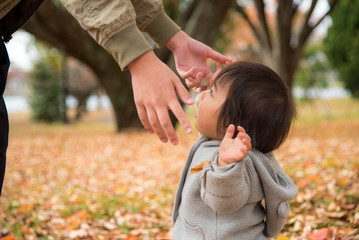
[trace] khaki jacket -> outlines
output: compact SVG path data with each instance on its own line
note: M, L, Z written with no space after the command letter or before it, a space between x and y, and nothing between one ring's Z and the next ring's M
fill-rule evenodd
M180 29L166 14L164 10L162 0L76 0L60 0L67 9L82 25L96 41L110 52L123 70L134 60L146 52L152 50L152 47L145 38L141 32L147 32L158 45L162 45L174 35Z
M0 19L1 19L12 9L21 1L19 0L2 0L4 1L0 2Z
M7 42L11 39L11 35L23 25L32 15L36 11L43 1L44 0L2 0L0 3L0 36L3 41Z

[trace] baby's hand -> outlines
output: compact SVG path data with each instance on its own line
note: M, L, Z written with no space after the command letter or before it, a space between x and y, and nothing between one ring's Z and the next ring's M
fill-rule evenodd
M230 124L222 141L220 147L218 161L218 166L223 166L240 161L246 157L248 152L252 147L251 143L251 139L242 127L238 126L237 128L239 132L235 139L232 138L235 128L234 124Z

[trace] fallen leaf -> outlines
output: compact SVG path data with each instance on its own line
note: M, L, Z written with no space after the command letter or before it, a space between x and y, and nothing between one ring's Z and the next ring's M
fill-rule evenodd
M348 214L345 212L325 212L325 215L331 218L335 218L338 219L342 218Z
M337 240L338 238L337 234L337 230L334 228L325 228L323 229L317 230L312 233L308 234L307 236L309 240Z
M205 160L201 162L192 168L191 169L191 174L194 174L200 172L204 167L210 163L210 159L206 159L208 160Z
M6 236L0 238L0 240L16 240L16 238L14 234L10 234Z

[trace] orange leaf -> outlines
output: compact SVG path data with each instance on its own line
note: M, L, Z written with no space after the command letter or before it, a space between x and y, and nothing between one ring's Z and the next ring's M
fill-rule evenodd
M290 238L282 235L279 235L278 238L278 240L290 240Z
M79 211L72 215L67 218L73 218L82 220L85 219L89 218L92 216L84 209L80 211Z
M343 186L347 185L349 181L349 178L348 177L344 177L340 179L339 182L340 185Z
M300 188L305 188L308 184L308 180L306 179L300 179L297 183L297 187Z
M20 214L23 214L29 212L33 210L34 206L30 204L23 204L25 205L21 205L18 209L18 213Z
M172 239L172 234L171 232L167 232L163 233L165 232L161 232L157 234L156 237L158 239Z
M208 159L206 160L201 162L195 166L191 169L191 174L194 174L200 172L204 167L210 163L210 159Z
M118 194L120 193L124 193L128 192L128 187L125 185L120 185L116 187L113 189L113 192Z
M81 222L77 219L74 219L71 223L71 225L67 227L68 230L72 230L76 229L80 226Z
M321 176L317 175L309 175L305 178L309 181L312 182L316 182L320 180L321 180Z
M135 236L131 235L129 236L124 240L137 240L140 239Z
M6 236L0 238L0 240L16 240L16 238L14 234L10 234Z
M30 233L30 231L28 227L26 226L22 226L22 231L25 235Z

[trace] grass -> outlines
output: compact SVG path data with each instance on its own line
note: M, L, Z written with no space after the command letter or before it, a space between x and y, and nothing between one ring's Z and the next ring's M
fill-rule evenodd
M180 126L177 131L181 142L178 146L161 143L156 136L141 130L131 129L116 134L112 111L103 110L96 112L89 112L82 121L67 125L30 122L28 114L10 114L10 137L6 178L3 194L0 200L0 238L13 239L166 239L171 237L171 215L175 192L185 158L191 145L197 138L196 132L186 135ZM359 186L358 182L359 158L359 102L352 99L336 99L334 100L315 100L309 103L298 102L298 116L287 141L276 153L281 164L298 186L299 196L291 202L292 213L284 230L276 239L318 239L315 231L322 229L333 235L333 230L339 238L355 239L359 233L354 231L359 222ZM187 107L190 122L194 122L194 107Z

